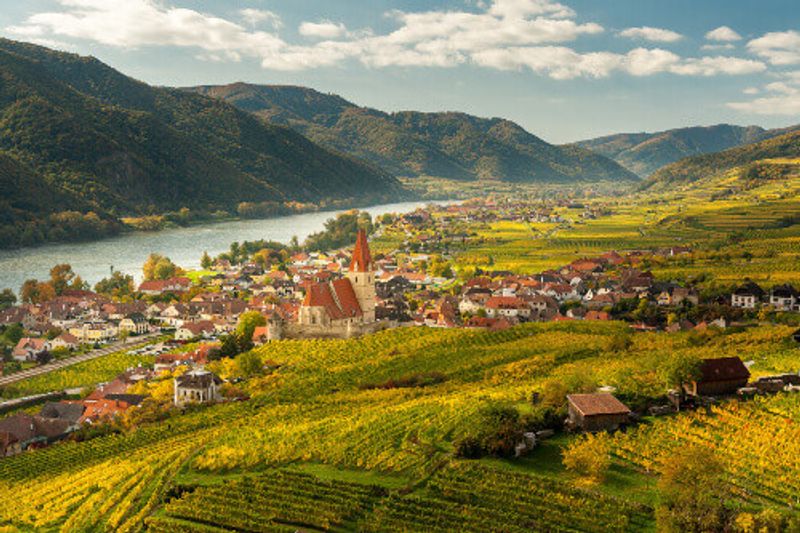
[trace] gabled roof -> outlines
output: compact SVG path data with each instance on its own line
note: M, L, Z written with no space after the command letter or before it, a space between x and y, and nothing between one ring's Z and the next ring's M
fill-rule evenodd
M605 393L594 393L590 394L572 394L567 396L568 401L584 416L625 414L630 413L630 409L611 394Z
M352 272L368 272L372 270L372 260L367 238L366 233L362 228L358 232L352 259L349 270Z
M318 283L309 285L306 291L306 295L303 304L306 307L324 307L329 317L333 320L355 317L360 316L363 314L351 283L349 279L344 278L335 280L329 283Z
M178 387L192 389L204 389L209 388L213 382L218 385L222 383L221 379L211 372L203 370L193 370L175 378Z
M751 376L749 371L739 357L723 357L725 358L704 359L700 366L701 377L700 381L705 383L712 382L734 380L746 380Z

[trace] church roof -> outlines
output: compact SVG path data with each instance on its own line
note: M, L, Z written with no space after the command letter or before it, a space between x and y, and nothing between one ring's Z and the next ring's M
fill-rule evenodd
M349 268L351 272L368 272L372 270L372 259L367 239L366 232L361 228L358 233L351 263Z
M324 307L330 318L334 320L355 317L363 314L359 304L350 280L346 279L337 279L330 283L317 283L308 286L303 304L303 306L310 307Z

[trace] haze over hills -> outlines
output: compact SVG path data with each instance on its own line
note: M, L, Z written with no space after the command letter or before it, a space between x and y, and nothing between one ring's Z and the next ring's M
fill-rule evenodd
M778 136L796 129L795 127L767 130L757 126L746 127L724 124L705 127L688 127L653 133L628 133L612 135L581 141L576 144L610 158L642 177L646 177L664 166L686 157L725 150L733 147L752 143Z
M412 111L388 113L354 104L336 95L322 93L309 88L236 83L231 85L194 87L186 89L226 101L261 118L267 123L287 125L323 145L365 159L398 176L432 176L461 180L498 180L519 182L634 181L636 176L609 159L577 146L562 147L550 144L531 134L512 121L496 118L487 119L456 112L425 113Z
M9 166L23 165L28 180L59 198L58 211L91 209L108 217L162 212L186 206L196 210L235 209L238 202L287 201L383 201L408 195L401 185L385 171L313 143L290 128L265 124L251 115L221 101L174 89L155 88L129 78L95 59L57 52L38 46L0 39L0 151L5 153L4 163ZM21 202L14 219L35 218L50 211L46 195L39 195L31 202ZM1 174L2 188L14 189L11 176L21 172Z
M701 182L708 179L721 176L734 169L740 169L740 175L746 179L758 180L769 179L779 179L788 172L796 173L800 166L800 130L750 144L729 149L720 152L689 157L667 166L654 173L642 184L642 188L656 191Z

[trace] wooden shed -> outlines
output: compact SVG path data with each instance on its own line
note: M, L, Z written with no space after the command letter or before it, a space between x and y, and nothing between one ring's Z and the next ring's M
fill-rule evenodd
M610 393L593 393L591 394L573 394L567 396L569 411L569 425L574 428L589 431L615 430L629 421L630 409Z
M738 389L747 385L750 375L749 371L740 358L735 356L722 358L704 359L700 365L700 379L684 386L685 390L690 394L697 396L710 396L735 394Z

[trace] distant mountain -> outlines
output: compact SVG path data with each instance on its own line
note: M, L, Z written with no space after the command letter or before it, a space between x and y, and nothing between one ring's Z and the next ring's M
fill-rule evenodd
M746 179L761 179L773 177L781 178L779 173L800 166L800 130L777 137L715 153L689 157L665 167L651 175L642 185L642 189L659 191L701 182L712 178L721 176L734 169L739 169ZM769 160L797 160L798 165L773 165ZM778 173L768 167L781 168Z
M612 135L578 142L577 145L608 157L642 177L646 177L662 167L686 157L725 150L733 147L756 142L777 136L795 130L800 127L766 130L757 126L744 127L724 124L706 127L689 127L654 133L629 133Z
M17 190L11 176L26 176L45 192L34 203L26 202L28 217L53 211L75 210L85 213L88 208L105 217L157 213L184 207L197 211L234 210L239 202L293 201L312 202L328 201L355 202L391 200L408 195L396 179L374 166L316 144L289 128L269 125L221 101L175 89L154 88L125 76L95 59L57 52L33 45L0 39L0 152L6 152L2 164L15 169L14 174L0 172L0 189ZM16 220L24 218L16 208Z
M498 118L486 119L456 112L424 113L412 111L389 113L358 106L336 95L324 94L309 88L236 83L231 85L194 87L187 90L226 101L261 118L267 123L289 126L318 143L369 161L396 175L405 177L432 176L461 180L497 180L521 182L564 182L609 180L626 182L636 180L636 176L607 158L576 146L562 147L550 144L531 134L513 122Z

